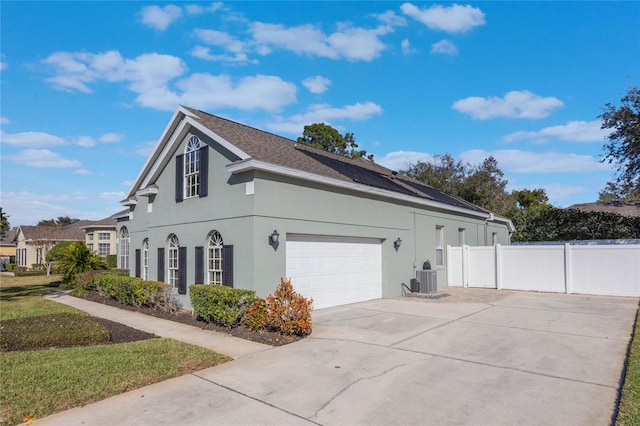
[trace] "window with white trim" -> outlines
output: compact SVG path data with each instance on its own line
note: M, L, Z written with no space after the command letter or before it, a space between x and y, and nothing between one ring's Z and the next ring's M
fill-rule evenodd
M200 141L198 137L192 136L189 140L185 148L184 159L184 198L189 198L198 196L200 191L200 158L199 160L200 152Z
M94 239L94 234L92 233L88 233L87 236L88 241L93 241Z
M207 247L207 283L221 285L223 284L223 239L218 231L214 231L209 237Z
M176 288L178 287L178 280L179 264L178 260L179 252L179 241L176 235L172 235L169 240L167 254L167 259L168 283L171 287Z
M105 257L109 255L110 253L110 244L108 243L99 243L98 246L98 254L101 256Z
M444 227L437 224L436 229L436 246L435 250L436 258L436 266L440 266L440 267L444 266Z
M93 252L93 247L94 247L93 243L91 243L87 244L87 245L89 249L89 250Z
M129 246L130 242L129 235L127 228L123 227L120 232L119 250L120 252L120 268L125 269L129 269ZM100 253L100 246L99 251Z
M107 232L99 232L98 235L98 239L101 240L110 240L111 238L109 233Z
M143 280L148 280L149 278L149 246L148 239L145 239L143 243L142 256L142 276Z

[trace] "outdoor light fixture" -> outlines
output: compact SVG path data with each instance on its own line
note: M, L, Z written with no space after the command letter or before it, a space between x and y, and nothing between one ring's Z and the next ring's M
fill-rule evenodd
M277 249L279 245L279 235L277 231L278 230L274 230L272 234L268 236L269 245L271 245L274 249L274 251L277 250Z
M397 240L394 241L394 247L397 252L402 243L402 241L398 236Z

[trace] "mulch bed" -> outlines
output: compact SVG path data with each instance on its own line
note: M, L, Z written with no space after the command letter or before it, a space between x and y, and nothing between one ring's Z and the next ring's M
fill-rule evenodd
M166 312L147 307L138 307L125 305L113 299L102 295L96 291L92 291L81 297L87 300L115 307L185 324L208 330L224 333L240 338L273 346L279 346L293 342L303 338L299 336L286 336L276 332L264 331L254 332L242 325L236 327L230 328L220 326L199 320L189 312L181 311L174 313ZM93 317L91 318L109 330L112 334L112 342L115 343L137 340L136 336L144 336L149 334L118 323ZM128 338L132 340L120 340L116 341L116 339L126 339ZM157 336L151 335L152 338Z

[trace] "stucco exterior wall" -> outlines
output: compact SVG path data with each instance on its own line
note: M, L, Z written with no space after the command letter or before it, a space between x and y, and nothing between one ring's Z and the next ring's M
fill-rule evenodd
M196 246L206 246L208 234L216 229L222 236L225 244L234 245L234 287L253 289L262 297L272 293L286 271L286 236L294 234L373 238L382 240L382 297L394 297L401 294L401 283L408 283L427 258L438 272L439 286L446 285L446 264L436 268L436 226L443 227L443 254L447 245L458 245L460 229L464 229L466 245L490 245L493 231L499 243L506 244L509 238L507 227L487 222L482 218L429 208L408 202L390 201L374 195L343 189L331 188L320 183L304 182L261 172L246 172L235 176L224 167L238 158L203 135L196 133L202 142L209 142L209 192L207 197L186 199L179 203L175 202L175 156L182 152L192 134L188 133L155 183L159 187L157 195L138 196L131 220L118 223L118 236L123 225L127 227L130 238L130 269L133 276L135 268L135 250L142 248L144 239L149 239L149 279L157 279L157 252L160 247L166 248L170 235L176 234L181 246L187 247L187 285L193 284L195 279L194 251ZM280 246L276 252L268 243L268 237L275 229L280 233ZM392 244L399 237L403 242L397 252ZM189 305L188 296L178 296L184 307Z

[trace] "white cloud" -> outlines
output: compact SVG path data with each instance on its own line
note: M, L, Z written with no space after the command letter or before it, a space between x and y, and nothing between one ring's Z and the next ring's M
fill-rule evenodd
M133 186L133 181L131 180L125 180L127 181L123 181L120 183L122 186L131 187L132 184Z
M381 157L376 155L375 162L392 170L405 170L411 165L415 164L418 162L430 162L433 158L433 156L427 153L411 151L393 151Z
M99 141L103 143L116 143L121 141L125 138L125 134L115 133L106 133L99 137Z
M456 101L453 105L454 110L467 114L476 119L485 120L499 117L512 118L526 118L537 119L549 116L552 110L564 106L563 102L554 97L542 97L528 91L510 91L503 98L493 97L484 98L480 97L470 97Z
M311 93L316 94L321 94L325 92L331 84L330 80L324 77L318 75L316 76L310 77L306 79L302 82L303 86L307 88Z
M256 51L260 54L265 55L271 53L273 47L289 50L299 55L319 56L334 59L339 59L343 58L352 61L370 61L380 56L380 54L386 47L379 37L393 31L390 26L383 26L373 29L356 28L346 24L340 24L337 31L328 35L316 27L308 24L288 28L283 25L258 22L254 22L250 27L250 31L257 45Z
M110 213L100 212L88 212L77 210L74 206L78 201L89 199L85 193L38 193L27 191L12 192L3 190L0 194L3 204L3 209L11 216L10 219L12 226L26 225L34 225L39 221L43 219L48 219L52 217L67 216L93 220L98 220L107 216L113 213L113 206L109 206Z
M23 147L32 147L32 148L68 145L69 142L60 137L41 132L36 132L6 133L0 130L0 141L4 144L13 145Z
M210 6L206 7L196 4L191 4L186 6L185 9L188 14L193 15L205 13L209 12L210 13L215 12L224 6L222 2L213 2Z
M198 58L209 61L231 62L236 63L249 63L256 64L259 62L255 60L249 60L247 54L238 52L233 55L222 54L216 55L212 54L210 47L200 46L196 46L191 50L191 55Z
M58 154L46 149L28 149L21 151L15 155L6 156L5 158L13 162L31 167L40 168L76 168L81 167L81 163L77 160L71 160L63 158Z
M228 33L214 30L204 29L196 29L194 32L195 36L203 42L210 45L220 46L234 53L241 53L246 52L248 48L247 43L237 39Z
M78 169L74 171L75 174L86 175L90 175L93 173L89 170L85 169Z
M8 68L8 63L4 62L0 62L0 70L4 70Z
M418 51L417 50L412 48L409 40L407 39L403 39L401 43L401 47L403 54L407 55L410 54L415 53Z
M504 171L514 173L581 173L612 170L610 165L602 163L590 155L581 155L573 153L550 152L535 152L519 150L498 150L494 151L478 150L472 150L464 152L460 156L461 160L473 164L478 164L488 157L493 156L498 162L499 167Z
M118 191L114 192L103 192L99 194L99 198L103 199L119 201L125 198L126 194L125 192L121 191Z
M393 10L389 10L381 14L375 14L374 16L381 22L387 25L394 26L406 26L407 22L405 18L396 14Z
M147 6L142 9L142 22L146 25L164 32L168 26L182 15L182 11L180 7L173 5L167 5L163 7L154 5L150 6Z
M306 113L293 115L287 119L283 119L267 124L266 127L273 131L294 134L301 134L305 125L322 122L329 124L334 120L354 120L359 121L366 120L374 116L382 113L382 108L378 105L372 102L367 102L363 103L358 103L337 108L324 104L311 105Z
M136 150L135 149L136 154L140 155L144 157L148 157L151 153L156 144L156 141L145 141L138 144L137 143ZM129 186L132 184L130 182Z
M75 141L77 145L84 147L92 147L96 145L96 140L89 136L80 136Z
M538 131L520 131L509 134L503 137L503 141L510 142L525 140L529 140L535 143L543 143L548 142L550 138L573 142L604 142L610 131L601 128L602 121L598 120L593 121L571 121L564 125L553 126L544 128Z
M296 101L296 86L275 76L260 75L245 77L234 82L230 77L225 75L215 76L208 74L194 74L188 78L178 82L177 86L184 92L178 96L179 103L192 106L196 108L214 110L222 108L236 108L244 110L253 110L260 109L275 112Z
M431 53L439 53L451 55L456 55L458 52L458 50L454 43L448 40L444 39L440 41L431 45Z
M460 32L465 32L477 26L485 25L485 15L479 8L475 8L469 5L464 6L456 4L448 7L440 5L434 5L426 9L421 9L410 3L403 3L401 7L402 12L422 23L431 29L440 30L453 33Z
M99 54L59 52L48 57L44 62L54 67L55 76L49 79L57 88L90 92L88 83L101 80L112 82L128 82L127 88L138 95L135 99L136 103L142 106L163 110L173 110L179 104L186 104L201 109L234 108L249 110L261 109L273 112L296 101L296 86L275 76L260 75L244 77L235 82L227 75L213 75L206 73L198 73L177 81L175 85L180 91L171 90L168 82L186 73L186 67L180 59L173 56L154 53L144 54L132 59L124 59L117 50Z
M3 116L1 117L0 118L0 124L4 125L9 124L10 124L10 120L7 118Z

